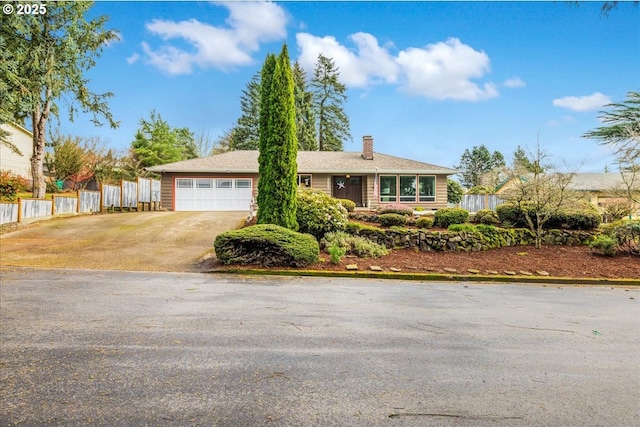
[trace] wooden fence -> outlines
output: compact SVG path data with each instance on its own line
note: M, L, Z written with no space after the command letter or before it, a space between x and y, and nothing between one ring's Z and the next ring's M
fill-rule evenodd
M99 212L109 210L130 210L147 211L160 209L160 181L146 178L139 178L137 182L127 181L121 181L120 185L101 185L101 191L78 190L75 195L53 195L52 199L19 198L17 202L5 203L0 203L0 225L2 224L47 218L64 215L74 215Z

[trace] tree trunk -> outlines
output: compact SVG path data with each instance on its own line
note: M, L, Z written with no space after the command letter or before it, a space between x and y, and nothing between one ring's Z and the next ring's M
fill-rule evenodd
M45 152L46 130L46 126L49 110L49 101L45 105L45 109L42 113L38 105L32 115L33 133L33 154L30 160L31 164L32 182L32 196L35 198L44 198L46 194L46 183L43 170L43 165Z

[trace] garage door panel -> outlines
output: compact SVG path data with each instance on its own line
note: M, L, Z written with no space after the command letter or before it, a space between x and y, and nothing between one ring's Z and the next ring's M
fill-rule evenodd
M175 205L174 209L177 211L213 211L217 210L226 211L234 211L249 210L251 203L253 194L252 187L252 180L244 178L177 178L175 185Z

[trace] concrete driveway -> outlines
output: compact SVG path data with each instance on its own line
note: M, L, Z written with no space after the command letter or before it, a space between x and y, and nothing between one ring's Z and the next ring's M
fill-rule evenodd
M639 289L446 284L357 279L225 277L211 274L67 270L45 270L3 267L0 287L2 342L0 349L0 425L210 426L639 426L640 422L640 296Z
M28 228L0 236L0 266L27 266L150 271L197 271L198 260L208 253L212 253L214 239L220 233L237 227L246 217L247 212L133 212L62 218L35 223Z

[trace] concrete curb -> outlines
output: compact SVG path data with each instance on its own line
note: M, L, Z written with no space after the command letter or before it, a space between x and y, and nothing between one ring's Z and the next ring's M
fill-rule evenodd
M330 271L308 270L278 270L256 269L239 269L229 268L206 271L206 273L219 274L260 275L267 275L323 277L368 278L422 281L471 282L543 284L558 285L558 284L575 285L608 286L612 285L621 286L640 286L640 279L581 278L538 276L468 275L421 273L401 273L358 271Z

